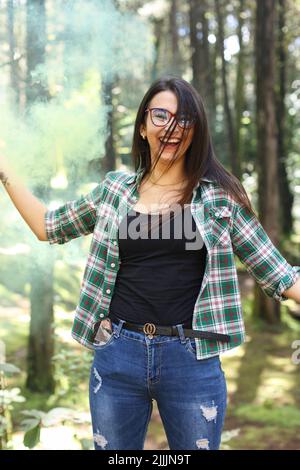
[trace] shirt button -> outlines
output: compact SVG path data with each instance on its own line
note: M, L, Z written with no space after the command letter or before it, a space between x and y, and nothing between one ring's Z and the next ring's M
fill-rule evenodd
M117 241L113 241L113 244L116 245L117 245Z
M111 267L115 267L115 263L111 263Z
M100 318L103 318L104 316L104 314L100 314Z
M108 288L106 291L107 294L110 294L111 292L110 288L109 290Z

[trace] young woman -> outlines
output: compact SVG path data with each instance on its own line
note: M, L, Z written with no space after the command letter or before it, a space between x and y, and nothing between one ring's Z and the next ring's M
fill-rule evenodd
M102 450L142 449L152 410L152 402L156 400L167 437L170 449L206 450L219 448L226 407L226 384L220 361L220 354L241 344L245 337L239 288L234 255L239 257L267 295L281 302L290 296L300 303L300 267L292 267L282 256L270 240L256 217L242 184L221 165L214 155L203 103L197 91L185 80L175 77L165 77L154 82L141 101L136 117L132 149L135 172L111 171L92 192L49 212L12 174L3 159L1 178L10 197L39 240L62 244L82 235L93 233L72 332L73 339L95 352L90 377L90 403L95 449Z

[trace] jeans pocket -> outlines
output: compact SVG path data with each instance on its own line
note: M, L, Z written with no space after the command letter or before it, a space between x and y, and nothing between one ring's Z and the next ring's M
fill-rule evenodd
M195 338L191 338L187 337L186 340L185 347L188 352L190 352L196 359L197 354L196 347Z
M96 339L94 341L93 346L94 350L100 350L105 349L109 346L113 344L118 338L116 333L118 324L113 323L112 322L110 327L102 328L102 330L99 335L96 335Z
M222 367L222 364L220 360L219 367L220 371L223 376L225 377L225 373Z
M113 333L107 342L103 343L93 343L93 346L94 350L100 350L105 349L112 344L113 344L116 339L117 339L114 333Z

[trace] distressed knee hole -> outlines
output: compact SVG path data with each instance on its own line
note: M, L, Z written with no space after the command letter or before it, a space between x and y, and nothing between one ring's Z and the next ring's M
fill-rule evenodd
M207 421L211 421L216 420L217 414L217 406L214 405L210 407L208 406L200 406L202 413L204 417Z
M198 449L209 450L209 440L205 438L201 439L198 439L196 442L197 447Z
M108 442L104 436L100 434L98 430L97 429L97 433L93 433L95 434L93 435L95 443L103 449L105 449L105 448L108 443Z
M95 395L97 393L100 388L102 384L102 379L96 368L94 368L93 371L93 373L95 377L98 382L96 386L95 386L93 391L94 391Z

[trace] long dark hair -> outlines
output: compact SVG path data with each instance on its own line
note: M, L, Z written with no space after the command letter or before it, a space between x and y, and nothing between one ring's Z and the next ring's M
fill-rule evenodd
M190 84L182 78L169 75L158 79L152 84L144 96L138 110L135 122L132 150L133 164L136 172L140 166L144 171L144 175L150 174L152 170L151 156L148 141L143 139L140 134L140 129L141 125L146 125L146 115L145 111L153 97L159 92L170 90L176 95L178 105L176 114L176 118L180 116L190 116L195 119L193 138L191 143L186 153L184 163L185 173L188 180L186 187L182 189L181 197L176 203L182 205L190 203L194 187L200 181L202 177L206 177L215 181L235 199L240 204L247 207L252 214L256 215L246 192L241 182L232 174L224 168L220 161L218 161L214 153L207 117L202 99L196 89ZM166 134L168 141L177 125L177 124L175 121ZM163 151L166 144L162 143L155 165ZM171 162L172 163L176 157L176 152ZM184 129L183 136L187 130L188 129Z

